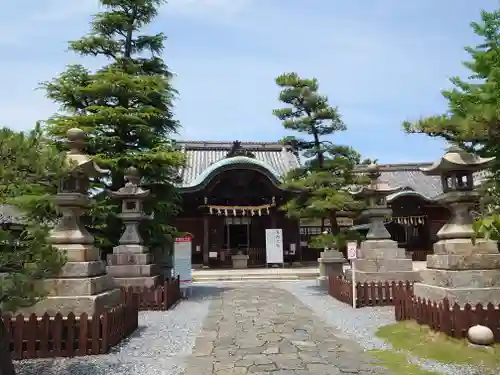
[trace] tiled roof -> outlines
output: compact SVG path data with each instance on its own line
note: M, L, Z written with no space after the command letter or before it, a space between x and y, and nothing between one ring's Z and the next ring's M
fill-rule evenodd
M415 192L430 200L442 194L441 180L439 176L427 176L419 168L431 166L432 162L423 162L419 163L391 164L380 164L381 180L392 186ZM199 179L209 167L225 159L234 142L200 141L182 141L177 143L186 155L187 165L180 173L182 181L181 186L187 187L197 183ZM252 152L256 160L269 166L270 170L276 172L278 180L289 171L300 166L299 157L289 148L279 143L261 142L241 142L241 149ZM482 182L487 175L486 171L480 171L475 174L475 184ZM358 170L362 172L366 166L359 166ZM393 193L394 198L400 193Z
M387 182L390 186L412 190L420 194L430 200L442 193L441 180L439 176L427 176L419 169L430 165L433 163L408 163L406 164L383 164L379 165L380 171L381 173L380 180ZM399 194L397 192L391 195Z
M209 141L205 142L199 141L186 141L177 143L181 148L185 154L187 159L187 165L181 172L182 186L189 186L208 168L212 165L224 159L233 146L233 142L217 142ZM291 148L284 146L280 143L258 142L241 142L241 149L251 152L255 157L255 159L269 166L269 169L277 174L276 178L280 179L289 171L300 166L298 156L292 152Z

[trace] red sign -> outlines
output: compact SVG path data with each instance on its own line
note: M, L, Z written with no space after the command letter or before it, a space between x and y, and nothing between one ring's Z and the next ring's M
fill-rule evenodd
M192 240L191 236L183 236L185 237L181 237L175 238L175 241L176 243L181 242L191 242Z

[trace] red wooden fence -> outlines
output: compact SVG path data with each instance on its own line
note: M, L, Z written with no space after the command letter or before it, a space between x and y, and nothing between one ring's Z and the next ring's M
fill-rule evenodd
M412 291L413 286L412 282L407 281L398 283L394 282L386 282L356 283L356 307L375 306L382 306L393 305L394 289L397 287ZM352 305L353 299L352 286L352 282L338 276L336 277L329 277L328 292L332 297L342 302Z
M138 298L139 311L163 311L167 310L180 300L181 296L180 287L180 282L179 277L172 279L168 279L161 285L154 287L134 287L122 288L122 299L126 301L133 296Z
M166 280L162 285L151 288L122 288L121 301L120 305L91 316L85 313L76 317L72 312L66 316L59 314L51 317L47 313L40 317L33 314L27 317L20 314L15 317L7 314L2 317L3 327L10 338L10 345L13 359L17 360L31 358L66 357L92 355L108 353L111 348L119 343L122 339L131 335L138 326L138 312L146 310L166 310L170 308L181 298L179 278Z
M394 300L395 310L395 317L397 321L410 320L415 320L418 324L427 325L434 330L442 332L451 337L461 339L467 337L467 332L470 327L477 324L483 325L488 327L493 331L496 342L500 342L500 306L495 306L490 303L485 307L481 303L474 306L467 304L462 308L458 303L451 306L449 300L445 299L441 302L433 302L414 297L410 290L397 289Z
M130 297L127 303L110 309L106 309L102 312L90 317L85 313L77 317L72 312L64 318L60 313L52 317L45 313L41 318L33 314L26 317L20 314L15 317L7 314L2 317L3 328L10 337L10 346L13 359L17 360L31 358L64 357L82 356L94 354L103 354L109 352L110 348L117 344L124 338L132 334L138 326L138 300Z

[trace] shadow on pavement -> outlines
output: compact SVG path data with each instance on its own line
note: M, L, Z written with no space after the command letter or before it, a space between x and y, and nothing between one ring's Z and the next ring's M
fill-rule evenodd
M196 284L191 286L191 295L188 296L187 300L195 301L205 299L212 297L216 297L221 295L228 291L235 289L230 287L225 286L209 285L202 285Z
M124 364L108 361L104 361L101 357L99 365L92 363L81 357L80 359L74 359L74 362L67 359L64 362L60 359L44 359L27 362L19 362L15 363L16 371L16 375L74 375L78 374L93 375L122 374L120 375L137 375L131 370L127 369Z
M314 295L328 295L328 291L326 289L322 288L317 285L310 285L308 286L307 286L303 289L306 289L309 294Z

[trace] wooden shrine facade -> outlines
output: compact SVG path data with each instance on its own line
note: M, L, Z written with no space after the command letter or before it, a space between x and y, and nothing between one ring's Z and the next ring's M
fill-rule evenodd
M264 266L266 262L265 255L265 228L279 228L283 229L284 257L286 261L312 262L317 260L322 249L311 249L308 244L311 237L319 234L329 225L307 222L298 222L287 218L279 208L292 194L280 188L280 181L287 171L300 166L298 155L293 150L278 143L202 142L179 142L187 160L187 167L181 172L182 182L180 188L183 198L183 211L176 219L177 230L193 234L193 264L204 264L214 267L231 267L231 255L241 253L249 255L248 266ZM427 254L432 253L432 246L436 239L436 234L448 219L449 215L448 209L436 203L436 198L442 193L440 178L425 175L419 170L430 163L380 165L381 179L400 190L387 198L394 215L385 223L394 240L411 254L414 260L425 260ZM367 230L367 224L353 220L339 225L363 232ZM361 165L359 171L364 172Z
M229 148L227 144L220 145L190 144L187 153L188 163L194 166L195 171L186 171L192 175L183 175L183 185L181 189L183 201L183 211L176 219L176 226L179 231L188 232L193 235L193 264L201 264L213 267L232 267L231 256L239 254L248 255L248 267L262 266L266 264L265 250L266 242L265 230L279 228L283 231L283 248L285 261L293 261L297 256L300 243L298 222L287 218L279 208L290 197L290 193L280 187L280 174L298 166L298 159L291 151L278 144L250 144L245 147L238 142L234 142ZM202 163L202 167L194 163Z

